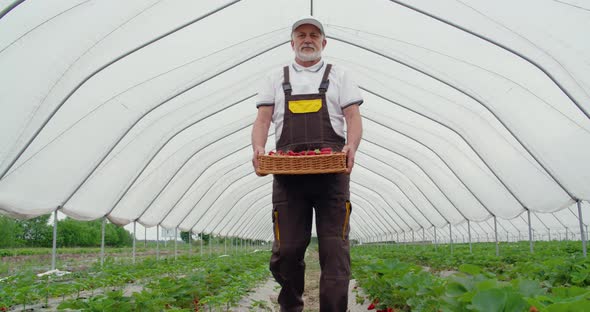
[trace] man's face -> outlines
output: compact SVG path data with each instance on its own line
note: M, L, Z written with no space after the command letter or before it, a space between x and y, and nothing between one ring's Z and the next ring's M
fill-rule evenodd
M297 59L306 62L318 60L321 58L321 53L326 44L326 40L318 28L310 24L304 24L295 29L292 35L291 45L296 55Z

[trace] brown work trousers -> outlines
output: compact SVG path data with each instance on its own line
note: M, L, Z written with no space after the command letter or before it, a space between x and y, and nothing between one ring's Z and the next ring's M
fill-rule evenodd
M320 174L316 175L275 175L273 186L273 224L275 237L270 264L270 269L276 280L282 287L278 299L282 311L290 312L303 311L304 272L305 270L304 255L311 238L313 208L315 208L321 272L320 283L320 312L343 312L347 310L348 290L350 275L349 219L352 208L349 199L349 186L350 176L346 174Z

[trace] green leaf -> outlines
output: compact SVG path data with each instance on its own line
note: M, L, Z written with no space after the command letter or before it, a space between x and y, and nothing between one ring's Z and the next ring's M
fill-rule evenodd
M510 292L507 297L507 299L505 307L503 311L508 312L521 312L527 310L528 307L529 309L529 304L523 299L521 295L513 292Z
M572 287L557 287L552 289L552 292L554 296L561 298L566 298L575 297L581 295L590 294L590 290L574 286Z
M497 280L493 279L486 279L488 280L484 280L476 284L476 288L480 291L489 289L498 288L498 284Z
M452 282L448 284L447 288L446 295L452 297L457 297L462 295L467 292L467 289L461 284L456 282Z
M506 292L502 289L489 289L480 292L476 294L473 298L472 304L478 311L485 312L503 312L506 304L507 298Z
M518 280L513 281L515 285L519 290L520 294L521 294L526 297L533 297L543 295L547 292L543 289L538 281L526 280L522 280L518 279Z
M548 312L573 312L590 311L590 301L589 301L585 299L582 299L574 302L560 303L555 303L548 306L547 309Z
M471 264L463 264L459 266L459 271L462 272L472 275L476 275L481 273L482 271L482 270L479 266Z

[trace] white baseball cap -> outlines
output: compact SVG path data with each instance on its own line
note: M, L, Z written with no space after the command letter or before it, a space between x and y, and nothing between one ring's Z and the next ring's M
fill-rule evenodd
M296 28L302 25L306 24L310 24L318 28L323 36L324 35L325 35L322 23L319 20L312 16L308 15L303 17L299 19L293 24L292 28L292 32L294 32Z

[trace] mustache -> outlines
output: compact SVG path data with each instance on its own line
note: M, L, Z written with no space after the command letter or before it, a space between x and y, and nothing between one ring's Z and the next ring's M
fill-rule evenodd
M316 48L316 47L310 44L305 44L299 47L301 48L298 49L303 50L305 48L310 48L314 50L315 52Z

